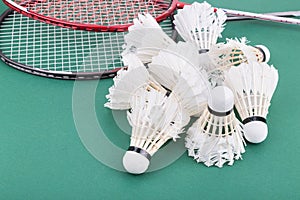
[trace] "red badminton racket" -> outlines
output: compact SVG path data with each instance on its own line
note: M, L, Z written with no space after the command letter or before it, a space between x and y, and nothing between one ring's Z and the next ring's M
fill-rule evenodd
M138 13L149 13L159 22L164 20L174 13L176 9L184 7L185 3L181 3L177 0L130 0L126 1L116 0L41 0L3 0L4 3L14 10L34 19L59 26L82 30L110 32L121 32L126 31L131 24L133 19L137 17ZM242 16L256 19L274 21L283 23L300 24L300 20L296 19L286 18L254 13L237 11L226 9L222 9L229 15Z

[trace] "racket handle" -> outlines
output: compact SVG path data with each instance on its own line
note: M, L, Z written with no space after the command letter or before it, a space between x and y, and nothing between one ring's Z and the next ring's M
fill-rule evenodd
M239 11L227 9L220 8L227 14L237 16L245 17L262 20L266 21L270 21L282 23L293 24L300 25L300 20L298 19L288 18L276 16L269 15L263 14L254 13Z

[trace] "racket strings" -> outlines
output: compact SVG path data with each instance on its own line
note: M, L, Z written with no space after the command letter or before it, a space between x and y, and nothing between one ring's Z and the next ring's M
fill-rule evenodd
M58 27L42 23L24 16L13 11L2 21L0 29L0 48L2 56L15 62L37 70L42 70L51 71L59 73L75 73L88 72L95 73L110 72L123 67L120 54L123 50L122 46L124 43L124 32L95 32L75 30ZM166 33L171 36L173 32L172 21L168 19L161 24Z
M162 0L130 0L126 1L116 0L97 0L99 1L91 0L59 0L55 1L45 0L30 1L18 0L14 0L15 4L22 5L29 10L44 16L51 17L62 20L66 21L79 23L84 24L96 24L106 26L116 25L120 25L132 23L132 20L137 17L138 13L149 13L155 17L159 16L166 12L170 6L172 1Z
M74 31L40 23L22 16L18 14L14 13L14 17L3 22L0 32L1 46L2 53L9 57L12 60L30 66L35 66L41 69L51 71L84 72L104 71L117 68L121 66L120 49L124 42L122 39L125 33L98 34L93 32L79 31ZM109 42L102 43L108 40Z

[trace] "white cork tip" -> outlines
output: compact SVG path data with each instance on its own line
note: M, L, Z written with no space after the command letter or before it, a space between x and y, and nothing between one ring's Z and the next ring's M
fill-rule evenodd
M133 151L127 151L124 156L123 159L123 165L127 172L131 173L132 174L141 174L145 172L147 170L150 163L150 161L144 156L143 155Z
M253 122L246 123L244 126L244 135L247 141L251 142L252 143L260 143L264 141L267 137L268 133L268 128L266 123L259 121L251 121Z
M234 97L233 93L228 87L224 86L216 86L211 92L211 96L208 101L208 104L211 109L216 112L227 112L233 109L234 103Z

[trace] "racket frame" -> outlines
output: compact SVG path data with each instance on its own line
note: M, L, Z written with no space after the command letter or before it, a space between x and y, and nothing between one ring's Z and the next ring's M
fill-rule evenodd
M42 15L35 12L33 12L22 6L17 4L11 0L3 0L4 3L10 8L26 16L35 20L38 20L42 22L66 28L71 28L75 30L82 30L100 32L122 32L127 31L128 27L132 25L134 23L129 23L121 25L111 25L107 26L95 24L80 23L72 22ZM155 18L157 22L160 22L166 19L172 15L177 8L178 1L176 0L175 1L171 1L168 9L163 13ZM31 0L29 1L33 1L35 0Z

